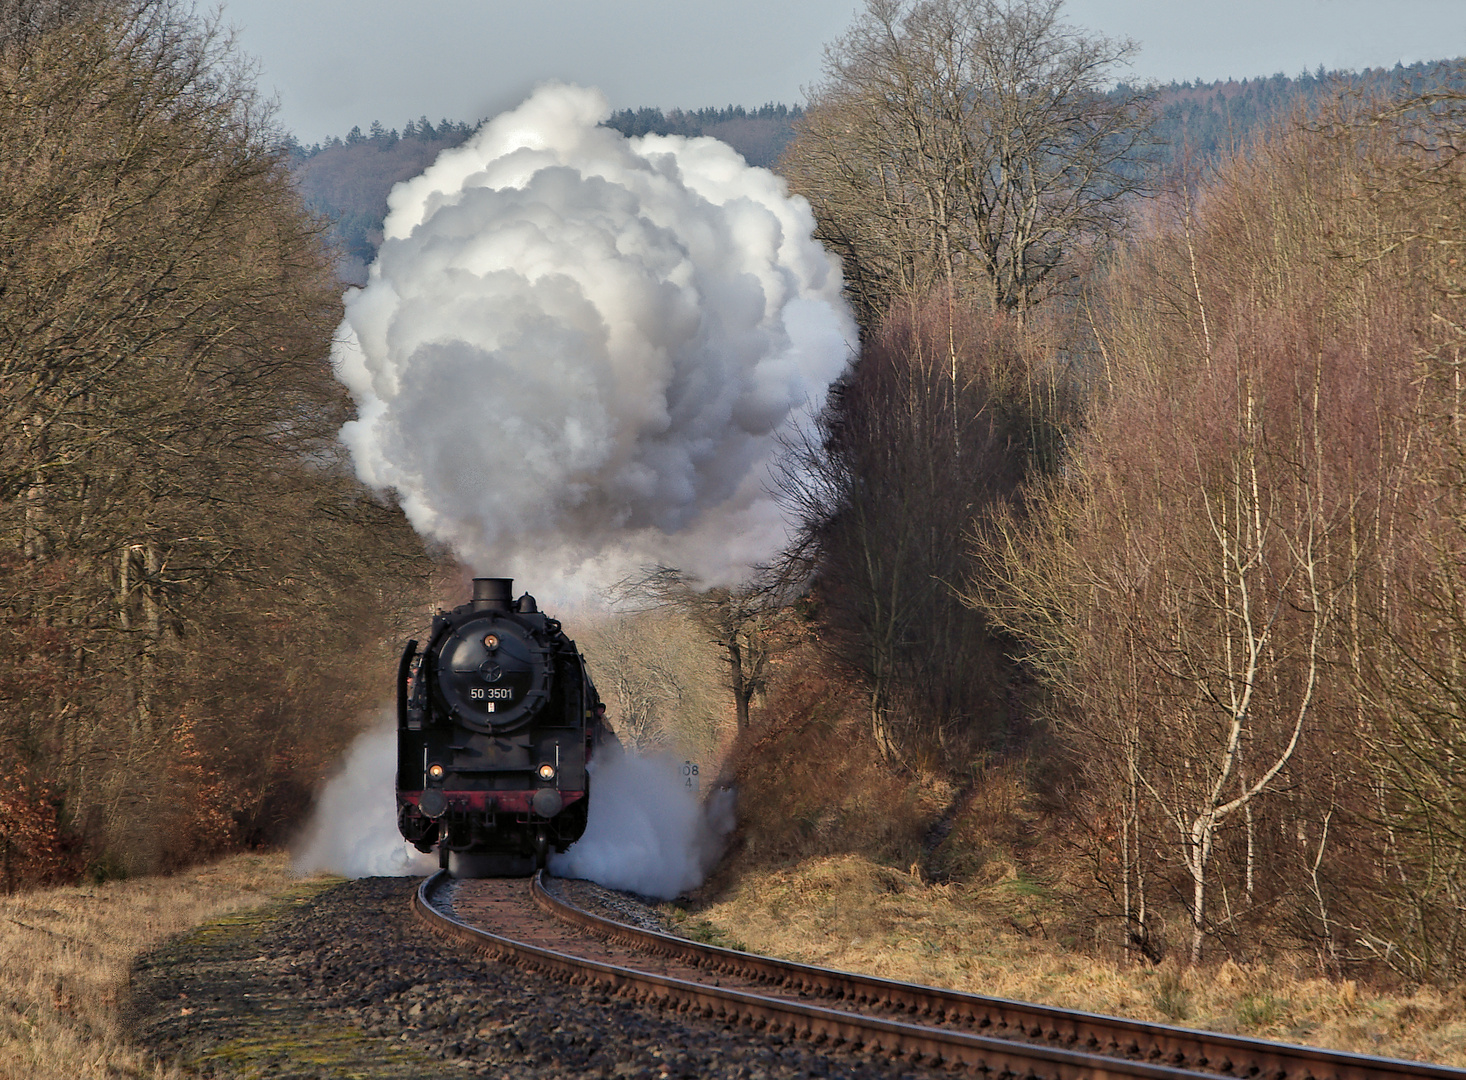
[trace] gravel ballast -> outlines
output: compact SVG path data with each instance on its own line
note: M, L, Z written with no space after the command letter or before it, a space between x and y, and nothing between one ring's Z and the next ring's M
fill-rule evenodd
M811 1077L922 1078L952 1074L844 1049L817 1047L803 1041L633 1004L594 986L578 987L501 963L464 955L428 932L411 912L413 879L374 878L303 888L258 911L208 924L141 958L133 968L131 1004L138 1038L162 1057L204 1077L359 1077L365 1080L470 1076L518 1078L601 1078L719 1077L768 1080Z

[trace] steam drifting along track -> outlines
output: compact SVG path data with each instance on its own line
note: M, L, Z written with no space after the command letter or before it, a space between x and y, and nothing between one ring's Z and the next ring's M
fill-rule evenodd
M1227 1076L1260 1080L1464 1080L1466 1072L1443 1067L1170 1027L890 981L790 963L700 944L602 919L549 894L539 874L531 881L461 881L449 915L441 899L449 875L442 872L425 880L415 895L415 909L433 930L488 956L583 983L594 983L639 1000L823 1042L852 1044L925 1062L967 1065L991 1075L1072 1079L1142 1077L1158 1080Z

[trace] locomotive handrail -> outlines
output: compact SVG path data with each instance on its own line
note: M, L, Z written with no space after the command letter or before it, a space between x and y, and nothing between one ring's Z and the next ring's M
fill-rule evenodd
M417 640L409 639L400 658L397 679L397 712L399 728L408 726L408 682L412 661L415 657L418 644Z

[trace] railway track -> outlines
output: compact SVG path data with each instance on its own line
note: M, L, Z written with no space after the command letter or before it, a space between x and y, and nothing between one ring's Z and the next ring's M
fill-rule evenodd
M1441 1066L1327 1050L1172 1027L897 982L797 964L705 945L604 919L551 894L542 879L458 881L441 872L425 880L415 894L414 908L434 931L483 954L582 984L594 983L637 1000L833 1045L849 1044L927 1064L962 1065L991 1075L1076 1080L1082 1078L1149 1078L1153 1080L1216 1080L1217 1075L1252 1080L1464 1080L1466 1072ZM451 905L444 898L449 883L456 885Z

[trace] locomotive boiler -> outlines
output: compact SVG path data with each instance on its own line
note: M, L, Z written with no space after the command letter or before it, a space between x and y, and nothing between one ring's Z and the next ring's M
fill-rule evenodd
M590 784L587 765L598 741L605 736L604 710L579 652L558 621L542 613L529 593L513 600L511 578L475 578L471 602L435 616L425 647L409 640L401 657L397 683L398 755L396 784L399 828L404 838L426 853L436 845L441 865L464 877L526 874L543 865L550 851L565 851L585 830Z

